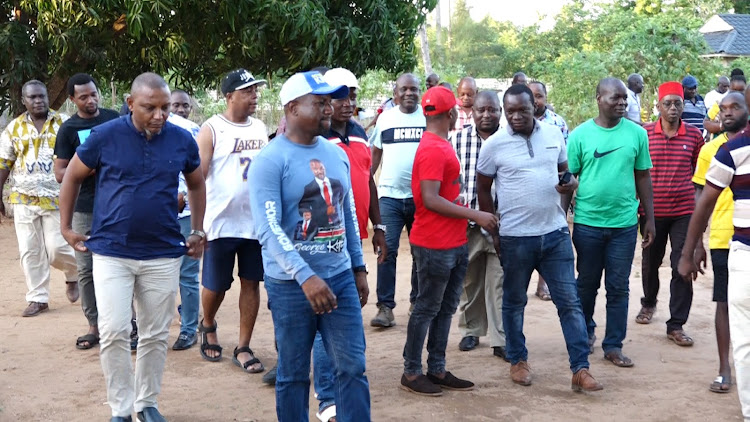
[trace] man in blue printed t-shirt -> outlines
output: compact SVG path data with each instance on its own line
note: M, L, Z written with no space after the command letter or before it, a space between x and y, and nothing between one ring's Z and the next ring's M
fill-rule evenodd
M205 187L197 145L190 133L167 121L169 114L170 91L164 79L153 73L143 73L134 80L128 102L131 113L93 128L85 143L79 147L68 165L62 184L60 195L61 231L66 241L78 251L93 252L93 272L101 346L100 357L107 387L107 401L111 408L112 422L131 422L133 409L137 412L139 421L160 422L165 420L156 407L166 357L169 328L173 317L181 260L184 254L197 258L202 254L205 235L202 230L205 205ZM97 193L95 197L91 236L85 236L72 230L71 225L74 207L81 183L94 172L96 176ZM184 173L191 207L192 231L187 239L182 237L177 219L178 203L176 199L179 174ZM135 298L140 339L134 377L130 354L131 304Z
M278 349L278 368L276 384L276 409L279 422L308 421L310 356L316 331L320 331L325 349L334 365L336 420L342 422L370 420L369 384L365 372L365 347L361 308L366 303L369 292L351 186L349 159L342 149L320 136L329 130L333 111L331 100L347 97L350 90L345 86L329 86L318 71L294 74L281 88L280 96L287 121L286 131L262 150L251 164L248 179L255 181L257 187L250 192L250 199L262 252L265 280ZM315 230L308 229L304 236L294 235L306 220L315 222Z

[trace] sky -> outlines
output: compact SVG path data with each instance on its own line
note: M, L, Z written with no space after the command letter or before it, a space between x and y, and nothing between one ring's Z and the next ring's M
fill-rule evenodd
M543 29L549 29L553 24L554 17L569 0L466 0L467 4L470 8L471 17L478 21L488 14L494 19L500 21L509 21L518 26L527 26L536 23L539 19L540 15L547 15L546 19L540 24ZM452 10L452 6L456 4L456 0L441 0L441 17L442 25L446 27L449 17L449 2Z

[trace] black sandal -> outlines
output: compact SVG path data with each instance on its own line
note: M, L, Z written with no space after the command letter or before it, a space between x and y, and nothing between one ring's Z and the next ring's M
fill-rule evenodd
M237 366L243 368L245 372L253 374L263 372L265 369L263 365L260 360L256 358L253 351L248 347L235 347L234 352L233 363ZM237 357L241 353L249 353L252 357L251 359L243 363L240 362ZM256 364L260 364L260 368L248 370L249 367Z
M203 320L201 320L198 329L201 334L201 340L200 353L202 357L206 360L210 362L219 362L222 357L222 352L223 348L218 344L208 344L207 334L216 332L218 324L215 322L213 326L209 327L205 327L203 324ZM206 354L206 350L210 350L218 352L218 356L214 357L211 357Z
M77 338L76 343L76 348L80 350L87 350L92 348L99 344L100 339L97 335L91 334L87 334ZM88 342L88 345L83 344Z

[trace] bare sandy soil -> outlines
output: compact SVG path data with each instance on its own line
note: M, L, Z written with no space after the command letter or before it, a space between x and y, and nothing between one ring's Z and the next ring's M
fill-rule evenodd
M636 255L631 280L629 331L624 351L637 364L632 369L617 368L602 358L601 348L591 358L591 372L606 386L602 392L583 394L572 393L566 351L554 306L533 296L535 279L530 287L525 330L535 379L532 387L515 386L508 377L509 364L492 356L486 337L475 351L461 353L457 347L460 337L455 320L448 348L448 369L478 384L472 392L448 392L441 398L427 398L410 394L397 388L403 365L402 354L407 323L409 258L407 241L404 235L399 260L396 316L398 325L388 330L373 329L368 322L376 314L375 273L370 273L370 302L363 310L367 340L368 373L371 389L373 421L610 421L740 421L741 415L736 390L720 396L707 390L718 369L713 323L714 305L711 301L712 278L704 275L695 284L695 295L690 320L685 328L696 342L693 348L681 348L668 341L664 332L667 315L669 269L663 265L660 304L653 324L644 326L633 323L642 291L640 280L640 251ZM110 415L97 348L81 352L73 346L77 337L85 333L86 325L79 303L71 304L65 299L63 275L54 270L49 311L35 318L22 318L25 289L12 221L6 219L0 227L0 378L0 421L106 421ZM231 353L238 339L237 287L229 292L218 317L220 338L226 357L218 364L202 360L196 347L187 351L169 351L159 406L169 421L275 421L274 389L261 384L261 375L246 375L231 363ZM262 305L251 346L268 369L276 362L270 312ZM596 310L600 327L604 326L604 293L602 289ZM176 317L170 336L170 347L180 330ZM370 268L374 268L375 259L369 247L366 254ZM317 402L311 396L311 409L317 409ZM261 288L263 304L267 297ZM603 338L603 327L596 334Z

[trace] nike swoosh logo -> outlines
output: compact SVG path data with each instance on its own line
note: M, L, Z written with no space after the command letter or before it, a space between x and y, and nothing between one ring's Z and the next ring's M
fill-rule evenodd
M622 148L622 146L617 148L607 151L601 153L597 151L599 150L597 149L596 149L593 155L594 155L594 158L600 158L605 156L609 154Z

